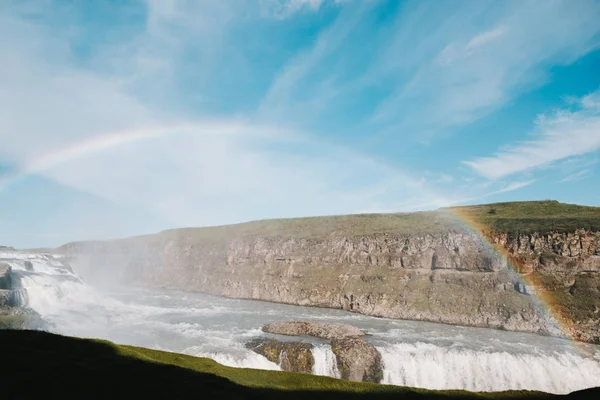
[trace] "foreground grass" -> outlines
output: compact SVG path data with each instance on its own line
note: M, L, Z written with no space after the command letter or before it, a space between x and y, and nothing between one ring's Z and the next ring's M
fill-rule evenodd
M390 398L433 399L477 399L486 398L503 399L526 398L530 399L581 398L598 398L600 391L596 390L573 393L567 396L555 396L537 392L517 391L497 393L472 393L461 391L446 391L440 392L365 383L357 383L310 375L284 372L229 368L208 359L115 344L105 341L72 338L36 331L6 331L0 331L0 353L4 368L0 380L4 383L0 392L3 398L27 398L39 395L64 399L77 398L207 398L240 399L255 398L278 399L315 398L339 399Z

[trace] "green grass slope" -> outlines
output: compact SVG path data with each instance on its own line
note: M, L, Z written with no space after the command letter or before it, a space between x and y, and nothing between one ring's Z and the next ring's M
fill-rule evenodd
M466 220L472 220L485 227L496 231L523 232L571 231L583 228L596 231L600 230L600 207L594 207L566 204L551 200L543 201L512 202L447 208L436 211L382 214L365 214L265 220L232 225L202 228L186 228L163 231L158 236L164 237L191 236L201 240L217 240L239 236L318 238L332 234L347 236L356 236L389 233L399 234L444 232L461 225Z
M83 399L106 398L149 399L200 399L204 398L241 399L364 399L368 398L427 399L477 399L486 398L503 399L526 398L530 399L587 398L599 398L600 392L596 389L573 393L567 396L557 396L536 392L519 391L496 393L472 393L461 391L449 391L439 392L365 383L355 383L324 377L293 373L230 368L208 359L115 344L106 341L71 338L38 331L20 331L0 330L0 356L3 366L0 378L0 397L8 399L38 398Z
M355 236L378 234L413 234L445 232L458 227L467 220L472 220L491 230L505 232L527 232L570 231L583 228L595 231L600 231L600 207L595 207L566 204L551 200L541 201L511 202L469 206L453 207L432 211L380 214L364 214L264 220L231 225L200 228L184 228L168 230L155 235L147 235L143 238L170 239L182 236L192 237L200 241L218 241L234 237L272 237L321 238L328 235Z
M600 207L581 206L561 203L551 200L501 203L444 208L439 210L407 213L365 214L261 220L237 224L210 227L173 229L151 234L128 238L127 240L140 241L151 245L182 237L191 238L195 241L203 244L220 243L236 238L260 237L265 238L291 238L320 239L330 235L351 237L380 234L415 235L441 233L460 228L467 220L476 222L480 227L490 231L503 232L537 232L544 233L552 231L565 232L583 228L594 231L600 231Z
M569 232L578 229L586 229L594 231L600 231L600 207L594 207L560 203L552 200L541 201L511 202L459 207L453 207L449 209L469 220L473 220L485 227L499 232L539 232L543 233L551 231L560 232Z

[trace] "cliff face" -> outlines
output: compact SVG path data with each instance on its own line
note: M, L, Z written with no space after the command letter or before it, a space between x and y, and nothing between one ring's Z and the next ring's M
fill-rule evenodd
M167 235L153 235L107 242L65 244L62 250L71 256L75 268L89 279L109 275L120 282L181 289L237 298L255 299L301 305L338 308L375 316L418 320L557 335L562 334L548 309L552 309L573 339L600 343L600 233L582 229L571 232L527 233L520 234L492 233L485 239L469 230L453 227L447 231L427 233L412 232L345 235L335 230L319 237L284 236L252 234L199 240L189 229Z

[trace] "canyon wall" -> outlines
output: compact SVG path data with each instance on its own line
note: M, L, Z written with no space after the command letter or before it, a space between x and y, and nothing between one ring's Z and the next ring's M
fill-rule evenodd
M600 233L580 228L571 232L488 233L483 236L458 225L449 225L443 229L389 229L380 233L369 233L367 228L356 234L334 228L315 234L292 233L223 231L216 228L180 229L157 234L103 242L79 242L65 245L60 250L68 255L75 270L91 281L103 279L121 283L178 289L236 298L254 299L300 305L343 309L368 315L557 335L567 335L577 340L600 344Z

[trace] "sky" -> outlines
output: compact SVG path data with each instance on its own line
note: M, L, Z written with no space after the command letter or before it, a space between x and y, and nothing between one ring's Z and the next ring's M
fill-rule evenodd
M67 241L115 238L181 227L222 225L259 219L357 213L429 210L449 206L508 201L554 199L562 202L600 206L600 4L594 0L487 1L483 0L406 1L366 0L103 0L75 2L64 0L0 0L0 244L22 248L59 246Z

